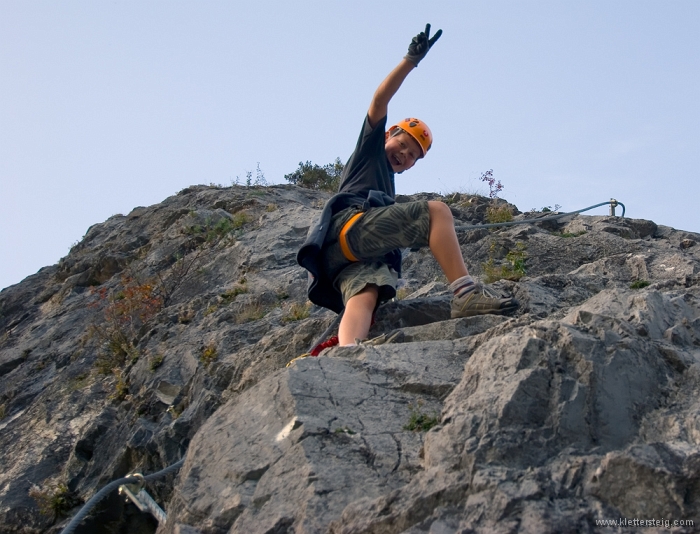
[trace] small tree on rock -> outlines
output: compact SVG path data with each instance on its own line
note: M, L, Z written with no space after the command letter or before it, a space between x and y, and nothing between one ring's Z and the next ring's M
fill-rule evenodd
M285 175L284 178L290 183L301 187L332 192L337 192L340 185L341 177L344 166L339 157L334 162L323 166L322 167L309 161L299 163L299 168L292 173Z

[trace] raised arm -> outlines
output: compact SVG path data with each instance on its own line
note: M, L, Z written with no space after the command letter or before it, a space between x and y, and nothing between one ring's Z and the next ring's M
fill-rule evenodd
M381 83L375 93L369 107L368 114L370 125L373 127L382 119L387 115L389 101L396 93L407 76L418 64L425 56L433 45L441 36L443 30L440 30L430 39L430 24L427 24L425 30L412 39L406 55L402 60Z
M381 83L375 92L368 111L369 123L373 127L382 119L387 115L389 101L394 96L409 73L415 68L414 64L403 58L401 61Z

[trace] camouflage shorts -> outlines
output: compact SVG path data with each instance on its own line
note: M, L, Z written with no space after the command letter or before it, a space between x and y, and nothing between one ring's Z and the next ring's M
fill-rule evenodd
M430 221L429 210L427 201L418 201L370 209L355 223L347 233L347 241L351 251L358 259L367 260L380 258L395 249L408 248L419 248L428 245Z
M365 288L369 283L377 286L379 290L379 295L378 302L389 300L395 296L398 277L397 272L386 264L381 262L355 262L344 268L336 278L335 283L342 294L344 304L347 305L347 301Z
M386 254L396 249L424 247L428 245L429 238L430 218L427 200L375 208L371 208L360 217L346 234L350 252L361 261L352 263L343 256L338 241L340 230L351 217L362 210L358 207L347 208L333 217L324 245L324 268L334 280L334 284L343 294L344 301L363 289L366 284L377 284L380 288L380 300L393 297L395 293L397 274L381 261ZM387 290L382 290L383 285L387 286Z

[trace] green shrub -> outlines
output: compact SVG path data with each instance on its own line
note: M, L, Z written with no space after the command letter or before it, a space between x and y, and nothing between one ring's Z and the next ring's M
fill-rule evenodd
M497 223L509 222L513 220L513 216L510 208L506 205L502 206L492 205L487 208L486 217L487 221L492 224Z
M285 180L292 184L309 189L337 192L339 188L341 176L344 166L340 159L336 158L335 162L326 165L322 167L309 161L305 163L300 162L298 170L284 176Z
M244 211L240 211L233 215L231 222L232 229L236 229L236 230L241 228L252 220L249 214Z

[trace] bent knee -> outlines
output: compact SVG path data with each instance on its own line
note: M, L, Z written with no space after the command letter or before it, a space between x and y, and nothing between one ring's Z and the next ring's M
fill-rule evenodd
M359 291L356 295L366 294L376 296L374 297L378 296L379 290L378 285L369 283L364 286L364 288Z
M439 201L428 201L429 212L432 221L436 218L453 220L452 213L448 205L443 202Z
M379 287L375 284L366 284L362 289L358 291L352 296L348 300L348 304L353 298L355 303L363 303L368 305L371 302L373 307L378 299L379 291Z

